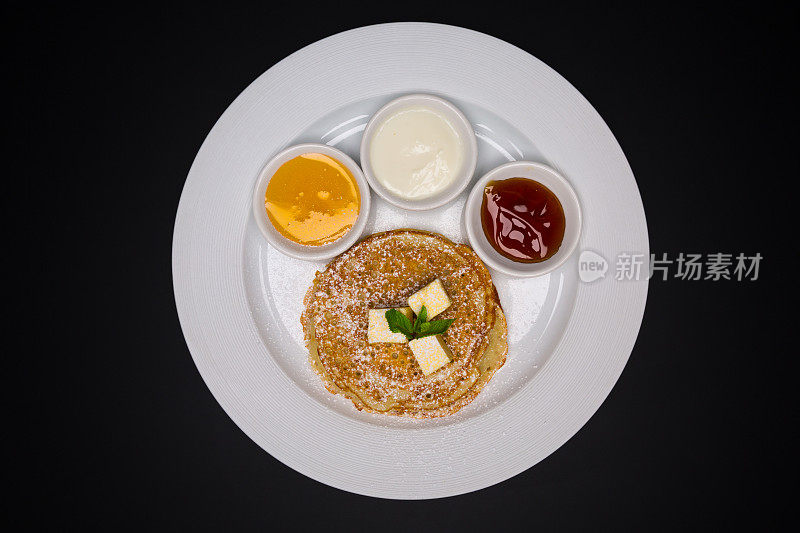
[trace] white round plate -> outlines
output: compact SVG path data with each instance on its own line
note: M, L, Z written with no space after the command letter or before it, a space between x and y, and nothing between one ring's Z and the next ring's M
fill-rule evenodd
M450 496L490 486L526 470L561 446L590 418L611 390L631 352L643 315L647 290L646 276L640 281L616 281L611 274L592 283L580 283L577 268L580 251L591 250L613 261L620 252L649 254L645 216L635 180L620 147L596 111L566 80L529 54L496 38L461 28L435 24L401 23L366 27L335 35L292 54L259 77L231 104L208 135L190 170L178 208L173 243L174 289L181 325L194 361L212 393L236 424L267 452L290 467L320 482L356 493L387 498L416 499ZM454 416L426 422L357 412L350 402L327 392L308 365L299 320L304 294L320 264L285 257L269 246L257 228L250 209L252 188L264 163L283 148L302 142L320 142L339 148L357 160L362 129L373 112L398 95L418 92L437 94L459 106L472 123L478 138L479 159L474 179L501 163L514 160L540 161L567 177L579 196L583 215L582 239L575 254L561 268L538 278L515 278L492 272L509 324L510 349L507 362L476 400ZM437 231L456 241L467 242L460 216L468 190L451 203L427 212L404 211L375 196L365 234L404 226Z

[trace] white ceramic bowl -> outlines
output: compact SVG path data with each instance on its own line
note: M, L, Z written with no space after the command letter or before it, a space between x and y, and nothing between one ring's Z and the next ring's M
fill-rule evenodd
M560 267L574 251L580 238L582 222L581 208L575 191L566 179L553 169L543 164L525 161L518 161L501 165L488 172L475 183L466 202L464 210L464 223L471 246L481 259L490 267L509 275L521 277L532 277L546 274ZM485 236L481 220L481 208L486 184L491 181L499 181L515 177L527 178L537 181L552 191L561 203L565 218L565 233L559 250L547 260L537 263L523 263L515 262L503 256L495 250Z
M361 165L367 180L377 194L392 204L410 210L426 210L441 206L452 200L464 190L473 177L477 161L477 141L471 124L464 114L452 103L436 96L425 94L409 94L390 101L375 113L367 123L360 146L360 155ZM464 155L462 167L448 187L429 197L411 200L400 197L388 189L377 179L372 170L370 158L370 150L375 131L389 116L404 108L417 106L432 108L440 112L451 122L464 142Z
M253 215L262 234L272 246L287 256L305 260L322 260L329 259L343 252L353 245L363 232L370 212L370 188L360 168L350 157L340 150L323 144L308 143L291 146L277 154L264 166L259 175L254 189L252 202ZM282 164L304 153L320 153L331 157L339 161L351 172L357 183L360 194L360 206L358 216L352 228L338 240L321 246L302 245L289 240L278 232L269 219L265 207L265 196L267 185L274 174Z

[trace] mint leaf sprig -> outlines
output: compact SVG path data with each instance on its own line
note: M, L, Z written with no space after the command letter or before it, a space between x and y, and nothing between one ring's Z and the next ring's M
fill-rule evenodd
M406 316L395 309L390 309L386 311L385 316L390 329L392 332L404 334L408 340L412 340L443 333L448 329L454 320L452 319L427 321L427 308L423 305L413 324Z

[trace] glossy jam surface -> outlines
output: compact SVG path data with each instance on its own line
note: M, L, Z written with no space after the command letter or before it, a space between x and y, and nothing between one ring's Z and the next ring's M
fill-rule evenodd
M338 160L320 153L307 153L294 158L281 165L269 181L265 195L265 206L270 222L287 239L303 245L319 246L336 241L350 230L358 217L360 206L360 193L357 182L350 171Z
M556 196L546 187L540 183L526 178L512 178L486 183L481 210L481 220L484 233L487 239L497 252L515 262L534 263L544 261L551 257L558 251L565 233L565 219L562 205Z

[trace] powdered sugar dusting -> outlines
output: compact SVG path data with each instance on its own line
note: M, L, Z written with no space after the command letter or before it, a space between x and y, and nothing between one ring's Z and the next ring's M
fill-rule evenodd
M482 374L494 372L504 361L507 348L504 319L501 333L502 361L491 367L479 368L489 346L489 337L498 311L497 298L488 271L469 248L454 244L438 235L419 231L399 230L370 237L332 262L325 271L318 273L306 299L304 322L307 338L318 345L317 367L334 392L342 391L358 407L374 411L425 417L448 414L467 404L477 392L473 390L476 383L485 384ZM436 278L440 278L453 303L438 318L453 318L454 322L443 337L454 356L452 362L429 376L424 376L407 344L367 344L368 309L404 306L409 296Z

